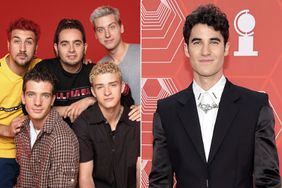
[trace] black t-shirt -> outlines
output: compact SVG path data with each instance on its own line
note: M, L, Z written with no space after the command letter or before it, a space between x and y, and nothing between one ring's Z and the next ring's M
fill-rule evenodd
M35 66L39 68L43 67L47 68L50 72L54 74L56 78L55 88L56 92L56 98L54 104L54 106L67 106L79 100L87 97L92 96L91 89L91 85L89 81L89 75L93 66L93 64L87 64L89 65L82 64L82 66L81 70L77 73L70 73L64 70L58 58L55 58L51 59L47 59L42 61ZM70 121L66 120L69 125L71 125Z
M136 188L136 166L137 158L140 154L140 123L135 121L130 121L128 118L129 108L125 106L122 114L115 131L113 133L110 127L103 115L97 103L95 104L82 113L73 124L73 129L78 138L80 146L80 162L85 162L93 160L94 165L93 176L96 188Z

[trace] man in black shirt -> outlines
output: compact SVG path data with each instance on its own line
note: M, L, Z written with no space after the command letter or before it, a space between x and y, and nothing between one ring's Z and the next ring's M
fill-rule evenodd
M80 151L80 173L79 177L80 187L86 187L107 188L136 188L136 167L137 159L140 154L140 126L139 122L129 120L128 114L130 110L127 106L122 106L120 101L121 95L125 85L122 79L121 73L117 65L110 63L106 63L102 64L98 64L91 70L90 77L90 81L92 84L91 91L98 101L93 106L83 112L74 123L73 129L77 136L79 141Z
M71 19L62 19L59 23L56 30L54 38L54 48L57 58L44 60L37 65L39 67L46 67L50 72L54 73L57 79L55 87L56 91L56 97L54 105L56 110L59 112L60 116L64 117L66 122L70 125L72 125L72 122L86 109L96 101L92 95L90 89L91 85L89 81L89 74L94 64L83 64L83 60L87 49L87 46L84 28L79 20Z

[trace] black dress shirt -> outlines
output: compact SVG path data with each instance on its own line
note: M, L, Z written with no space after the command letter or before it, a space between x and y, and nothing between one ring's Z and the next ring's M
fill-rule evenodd
M128 119L129 108L125 106L122 114L115 131L111 131L110 126L104 117L97 103L94 104L94 105L82 113L80 117L74 122L73 128L79 140L80 152L80 162L85 162L93 160L94 165L93 174L93 178L96 188L136 188L136 166L137 158L140 154L140 126L139 122L133 122Z

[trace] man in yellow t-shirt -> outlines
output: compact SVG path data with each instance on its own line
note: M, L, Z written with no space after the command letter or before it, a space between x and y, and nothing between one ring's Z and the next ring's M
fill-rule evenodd
M10 188L15 184L18 173L18 165L15 160L16 154L15 144L13 138L18 131L19 133L21 124L24 119L21 101L22 82L23 82L22 78L27 71L34 67L36 63L40 61L40 59L35 58L34 55L37 49L37 45L40 33L39 25L30 20L20 18L11 23L8 29L8 48L9 54L5 55L0 61L0 138L0 187Z

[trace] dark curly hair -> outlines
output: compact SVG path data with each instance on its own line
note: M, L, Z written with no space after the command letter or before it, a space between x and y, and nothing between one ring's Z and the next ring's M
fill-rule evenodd
M219 8L212 4L208 4L206 5L202 5L200 6L189 15L186 18L186 20L183 29L183 34L185 41L185 42L188 46L189 42L189 38L193 27L198 24L207 24L208 26L212 26L216 31L220 31L220 32L224 39L224 46L227 42L229 37L229 25L226 14L222 12Z
M53 94L55 94L55 86L56 78L54 74L50 72L47 68L43 67L36 67L26 73L23 78L23 84L22 91L25 92L26 90L26 86L27 82L31 80L36 82L45 81L43 82L48 82L53 86L52 93Z

